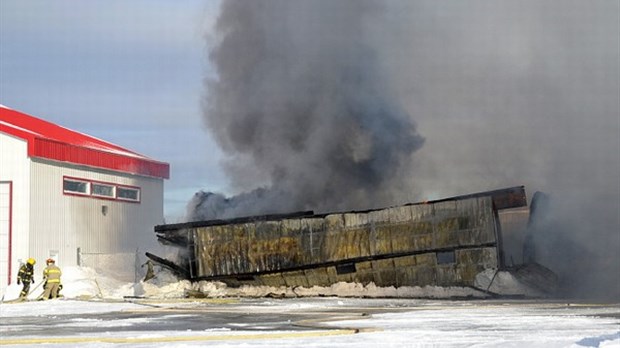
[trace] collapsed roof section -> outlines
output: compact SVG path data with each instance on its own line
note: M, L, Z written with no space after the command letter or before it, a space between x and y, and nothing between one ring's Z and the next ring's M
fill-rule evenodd
M527 206L524 186L519 186L432 201L372 210L315 214L311 211L289 214L256 216L225 220L215 220L156 226L155 230L160 242L179 247L182 257L181 266L157 257L150 257L183 277L194 281L205 280L220 280L231 286L239 286L244 284L278 286L327 286L340 282L374 283L378 286L474 286L476 275L487 269L504 269L501 223L498 214L500 210Z

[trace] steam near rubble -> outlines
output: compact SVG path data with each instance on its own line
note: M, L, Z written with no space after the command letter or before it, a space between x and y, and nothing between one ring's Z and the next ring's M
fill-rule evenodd
M382 8L368 1L322 1L224 1L217 24L217 42L211 47L210 58L217 71L217 79L207 80L208 96L204 107L207 123L218 143L229 157L224 165L235 189L245 193L232 197L206 192L198 192L190 204L190 220L307 210L325 211L338 209L367 208L394 203L394 194L404 182L400 169L423 144L423 138L417 133L415 123L394 97L377 58L377 48L373 46L367 25Z

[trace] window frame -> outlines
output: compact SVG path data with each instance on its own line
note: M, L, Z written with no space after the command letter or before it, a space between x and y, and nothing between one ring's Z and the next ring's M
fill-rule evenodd
M126 185L116 185L116 191L115 189L116 195L116 199L122 201L135 202L139 203L141 200L141 189L138 187ZM119 197L119 191L122 190L135 191L136 193L137 198L135 199L123 197Z
M91 195L95 197L107 199L112 199L116 198L116 187L118 186L110 183L101 182L97 181L91 181L91 188L90 186ZM112 193L111 195L107 195L96 193L95 194L94 186L110 187L112 189Z
M68 176L63 176L62 183L63 195L85 197L97 199L108 200L132 203L141 203L141 187L102 181ZM86 185L86 192L73 191L65 189L65 182L78 182ZM93 186L95 185L105 186L112 188L112 195L108 196L103 194L94 193ZM131 190L136 192L137 199L135 199L124 197L119 197L119 190Z
M91 181L82 179L70 177L63 177L62 187L63 193L68 195L85 196L90 196L91 194L90 186L90 182ZM71 190L66 189L65 184L67 182L73 182L83 184L85 184L86 189L84 192Z

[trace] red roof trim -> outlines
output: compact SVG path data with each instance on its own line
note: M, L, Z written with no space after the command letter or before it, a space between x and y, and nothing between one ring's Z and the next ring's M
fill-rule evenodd
M35 157L81 165L112 170L126 173L156 177L165 179L169 179L169 164L157 161L108 142L80 133L5 107L0 105L0 131L17 137L26 140L28 144L28 153L29 157Z

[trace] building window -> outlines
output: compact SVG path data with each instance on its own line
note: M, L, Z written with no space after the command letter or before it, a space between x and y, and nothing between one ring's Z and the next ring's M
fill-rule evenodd
M63 189L65 193L81 194L88 195L89 193L89 184L88 182L71 179L65 178L63 184Z
M120 185L112 183L101 182L78 178L64 177L63 180L63 192L68 195L75 195L88 196L94 198L140 203L140 188L131 186Z
M92 183L92 187L91 188L93 197L94 196L98 196L105 197L114 198L114 188L116 188L112 185L99 183Z
M117 198L120 200L139 201L140 199L140 193L139 189L135 188L123 187L117 187Z

